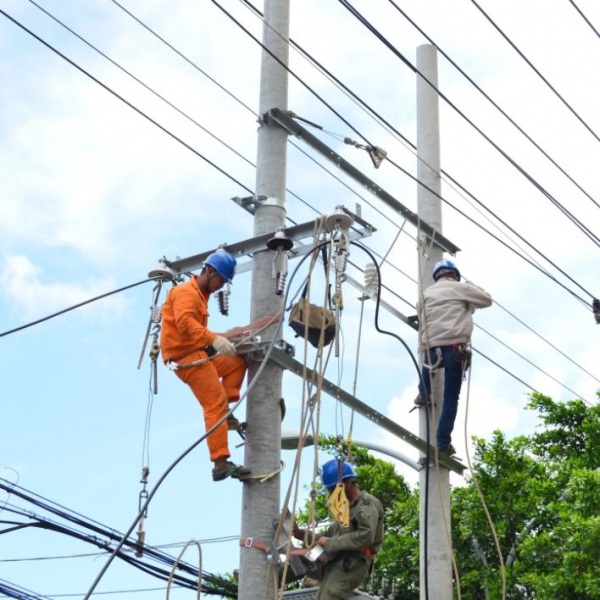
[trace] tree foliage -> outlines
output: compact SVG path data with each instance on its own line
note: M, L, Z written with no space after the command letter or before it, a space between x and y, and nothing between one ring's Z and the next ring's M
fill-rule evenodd
M600 405L588 406L581 399L559 404L546 396L535 393L530 396L526 408L537 413L541 426L534 434L509 439L500 431L495 431L490 440L474 438L473 472L465 478L464 484L451 490L452 531L454 551L459 570L461 598L465 600L494 600L502 598L501 567L506 573L506 597L510 599L571 600L600 600ZM377 556L374 575L376 591L382 588L381 581L396 582L397 600L419 600L419 489L408 486L403 477L396 474L391 464L373 457L366 451L353 447L353 459L357 470L359 487L378 497L384 506L386 532L383 549ZM500 545L500 559L476 484L475 478L491 515ZM320 523L326 521L327 515L325 503L321 498L317 510ZM337 448L335 440L324 440L322 446L334 455ZM389 584L384 590L386 597L390 592Z

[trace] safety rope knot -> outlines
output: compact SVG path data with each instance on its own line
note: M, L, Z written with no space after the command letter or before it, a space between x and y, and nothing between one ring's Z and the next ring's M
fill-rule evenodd
M241 481L246 481L255 480L259 483L263 483L274 477L280 473L285 469L285 461L280 461L280 467L276 470L272 472L267 474L257 475L242 475L237 478Z

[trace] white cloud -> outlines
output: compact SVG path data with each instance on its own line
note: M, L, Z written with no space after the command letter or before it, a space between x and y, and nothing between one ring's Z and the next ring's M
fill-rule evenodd
M74 283L55 282L47 283L41 278L42 269L37 266L25 255L13 255L5 258L0 268L0 283L2 287L3 293L12 305L14 311L24 318L31 319L46 315L79 303L112 290L117 287L111 277ZM85 311L93 310L93 315L104 314L109 314L114 317L121 313L130 302L121 295L117 295L104 299L93 308L81 308Z

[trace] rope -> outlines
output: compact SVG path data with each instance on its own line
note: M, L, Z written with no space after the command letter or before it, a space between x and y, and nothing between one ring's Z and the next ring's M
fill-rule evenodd
M280 467L274 471L270 473L262 475L254 475L240 476L239 479L243 481L252 480L257 480L259 483L263 483L274 477L283 471L285 467L284 461L280 461Z
M318 443L319 419L315 428L313 421L315 408L320 408L320 398L323 376L330 357L333 345L330 345L327 359L323 366L323 343L319 344L313 370L313 376L310 383L307 378L308 344L308 323L306 323L304 334L303 386L301 416L300 435L293 470L274 537L274 544L279 538L287 515L291 494L294 489L292 508L292 528L294 521L300 484L299 477L299 469L301 461L301 456L306 440L309 426L313 424L313 438L315 442L315 467L313 473L312 487L314 492L318 463ZM319 254L313 250L309 273L305 281L306 297L310 299L310 288L312 280L312 276ZM325 266L326 277L323 307L327 310L329 295L330 260ZM315 225L314 237L318 240L324 225L325 217L321 217ZM279 594L283 594L289 563L288 559L284 566ZM323 341L326 314L324 309L322 316L320 341ZM291 534L287 540L286 556L289 557L291 549ZM317 392L314 396L310 393L317 377ZM273 570L273 565L270 565L267 581L274 575ZM327 247L333 240L321 242L320 247ZM273 577L275 594L278 595L276 578ZM266 599L268 587L265 588L265 597Z
M465 421L465 444L467 461L472 478L487 519L491 529L499 561L502 584L502 600L506 600L507 586L504 560L497 533L483 493L481 489L476 475L471 462L470 453L468 449L468 435L467 430L470 393L471 376L472 368L470 369L468 378Z
M197 588L197 599L199 600L201 596L202 568L202 552L200 543L194 540L191 540L186 543L177 557L172 567L167 584L166 599L169 600L170 596L170 590L176 568L177 568L182 557L184 553L190 545L196 545L198 549L199 553L198 587Z
M174 371L176 370L188 368L204 364L212 360L220 355L218 352L213 355L187 363L178 363L174 361L168 361L167 364L168 368ZM262 331L271 325L281 317L281 312L276 315L274 315L267 320L267 322L256 328L253 328L248 336L242 338L234 344L236 348L246 343L260 332Z
M428 369L429 385L429 394L425 393L425 404L424 408L427 412L427 437L429 442L430 431L429 404L431 404L431 418L436 425L437 421L436 407L432 397L428 397L433 395L433 372L442 360L441 354L433 367L427 364L423 365L423 352L421 352L419 362ZM419 259L419 304L423 317L419 317L419 328L423 327L425 342L425 349L428 360L430 359L430 343L425 309L423 285L424 275L424 268L423 261ZM441 510L445 531L451 552L452 565L457 585L457 598L461 600L461 590L460 577L450 527L444 510ZM443 501L437 443L434 446L434 460L440 507L443 507ZM427 532L429 487L429 444L428 442L426 481L426 502L425 519ZM433 238L431 238L429 247L421 254L428 257L433 247ZM428 533L425 537L426 556L424 562L427 566L428 542ZM418 233L417 238L421 244L420 216L418 219ZM428 599L428 570L426 570L426 596ZM426 393L426 388L423 381L424 390Z

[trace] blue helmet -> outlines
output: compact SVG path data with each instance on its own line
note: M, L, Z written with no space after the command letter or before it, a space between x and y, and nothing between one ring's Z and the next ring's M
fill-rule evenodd
M218 274L229 283L231 283L235 273L237 263L234 257L224 250L218 250L206 258L204 265L213 267Z
M450 270L455 272L457 281L460 281L460 273L457 267L453 261L446 259L444 259L437 262L434 267L432 273L434 281L436 281L440 278L442 270Z
M323 465L321 475L323 486L327 489L335 487L337 483L341 483L345 479L358 477L352 465L348 462L344 461L341 466L341 479L340 476L340 461L333 459Z

